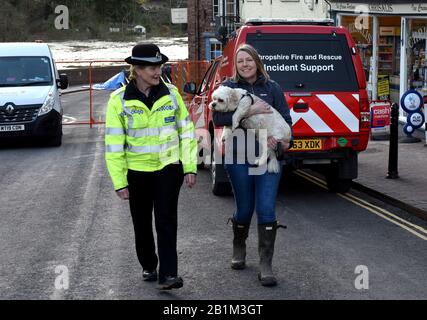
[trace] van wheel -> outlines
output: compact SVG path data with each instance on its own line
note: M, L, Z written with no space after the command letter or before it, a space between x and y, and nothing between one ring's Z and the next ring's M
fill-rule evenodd
M212 157L210 169L212 182L212 191L214 195L219 196L224 196L232 194L232 190L230 182L222 182L218 181L219 175L224 174L225 174L225 170L222 164L216 164L215 157L215 153L212 149L211 157Z
M60 126L56 135L50 138L48 142L48 146L54 147L58 147L61 146L62 142L62 137L63 133L62 132L62 126Z
M352 179L339 178L332 174L328 174L327 176L326 174L326 181L328 189L332 192L339 193L345 193L349 191L351 187L352 183Z

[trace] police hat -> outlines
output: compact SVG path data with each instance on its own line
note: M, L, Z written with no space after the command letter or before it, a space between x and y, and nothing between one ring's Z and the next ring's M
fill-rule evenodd
M132 65L158 65L166 63L169 60L167 56L161 53L159 47L154 44L138 44L132 48L132 56L125 59L125 62Z

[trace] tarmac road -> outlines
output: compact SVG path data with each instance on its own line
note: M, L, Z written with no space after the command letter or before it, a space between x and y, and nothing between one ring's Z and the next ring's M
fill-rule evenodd
M206 170L199 172L196 186L192 189L183 186L179 206L179 271L185 282L183 289L164 293L155 289L156 284L143 282L134 250L133 230L127 202L119 200L115 195L104 164L103 127L65 126L62 147L50 148L27 145L0 147L0 255L0 299L160 299L199 300L234 299L238 300L257 299L279 300L284 299L427 299L427 244L426 240L342 197L331 193L297 175L285 176L276 206L279 222L288 226L287 230L279 229L273 266L280 284L274 288L265 288L259 285L257 278L257 237L254 219L248 241L248 268L242 271L230 270L232 230L226 223L234 209L233 197L216 197L211 194L209 174ZM87 93L74 93L62 96L66 116L78 120L87 119ZM107 95L103 92L95 92L96 116L104 114ZM361 275L365 276L365 289L356 289ZM422 221L415 220L414 223L426 229ZM383 204L378 204L383 208L394 210Z

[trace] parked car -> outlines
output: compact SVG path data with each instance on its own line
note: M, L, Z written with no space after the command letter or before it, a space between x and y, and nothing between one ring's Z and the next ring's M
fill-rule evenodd
M365 74L361 60L353 39L345 28L334 26L331 19L312 20L290 19L250 19L233 35L224 48L223 55L212 63L198 89L193 82L186 84L185 91L195 95L189 107L202 148L208 149L217 143L217 149L221 151L220 130L212 123L212 114L208 107L212 93L227 77L231 77L235 52L241 44L248 43L257 49L268 73L282 88L290 110L293 121L293 146L286 154L283 163L295 168L312 167L325 175L329 190L337 192L347 192L351 186L351 181L358 176L358 153L365 150L369 139L370 121L370 113ZM230 193L230 186L223 167L212 153L212 191L218 195ZM229 63L223 64L224 58Z
M62 141L62 116L63 112L58 89L64 89L68 87L68 81L67 76L58 74L51 52L47 44L43 43L0 43L0 139L7 139L13 137L37 137L52 146L60 146Z

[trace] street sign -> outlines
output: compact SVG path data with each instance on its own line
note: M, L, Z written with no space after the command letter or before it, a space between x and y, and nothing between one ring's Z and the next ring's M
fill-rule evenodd
M403 110L407 112L407 122L403 129L404 133L407 135L409 140L405 142L418 142L420 139L412 137L412 135L415 129L420 128L423 124L424 120L424 116L421 111L421 107L423 103L423 98L419 92L415 90L411 89L402 95L401 101L401 106Z
M172 8L171 11L171 20L173 24L186 24L187 22L187 8Z
M408 116L408 122L414 129L421 128L424 123L424 114L419 111L412 113Z
M413 90L409 90L402 95L401 102L401 106L404 111L408 113L414 112L418 111L422 104L423 99L421 95L418 91L411 89Z

